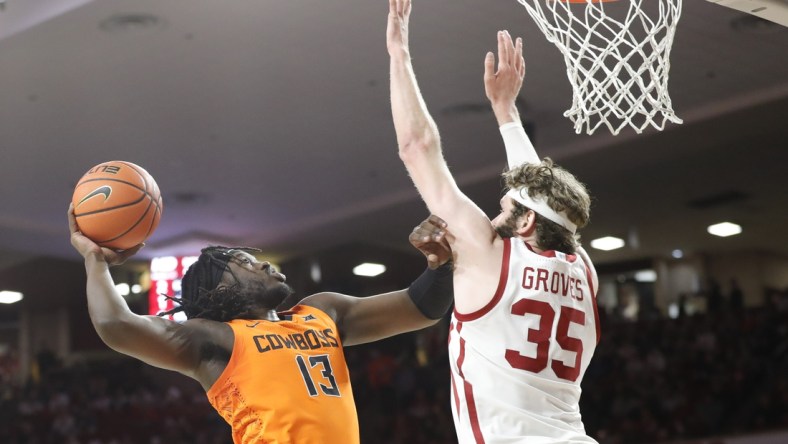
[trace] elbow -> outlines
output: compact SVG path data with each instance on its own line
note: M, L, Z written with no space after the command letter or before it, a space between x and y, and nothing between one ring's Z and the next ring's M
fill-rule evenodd
M399 144L399 156L402 162L406 164L406 165L412 163L419 155L419 153L425 153L425 147L417 143L411 142L407 142Z
M411 164L431 155L438 152L439 148L439 145L435 139L430 137L414 137L407 140L399 145L399 157L406 165Z

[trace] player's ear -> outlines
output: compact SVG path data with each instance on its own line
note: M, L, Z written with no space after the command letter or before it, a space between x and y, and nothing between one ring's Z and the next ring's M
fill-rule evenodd
M517 222L517 234L520 236L527 236L533 233L536 228L536 213L532 210L528 210L525 214L520 217Z

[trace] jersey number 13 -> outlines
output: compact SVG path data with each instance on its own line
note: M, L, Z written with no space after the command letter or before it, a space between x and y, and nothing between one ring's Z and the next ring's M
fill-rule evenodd
M310 396L318 396L317 386L319 386L320 390L326 395L333 396L341 396L331 365L328 355L324 355L310 356L305 360L303 355L296 355L296 361L305 383L308 392ZM323 382L318 381L316 385L310 373L310 368L318 367L323 380Z

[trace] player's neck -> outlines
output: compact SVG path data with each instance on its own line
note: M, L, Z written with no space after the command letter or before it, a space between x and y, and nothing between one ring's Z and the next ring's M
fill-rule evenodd
M277 321L281 320L276 310L272 308L267 308L261 307L251 311L255 319L273 321Z
M539 247L538 243L536 241L535 236L531 235L527 236L516 236L520 239L527 244L533 252L537 253L542 254L545 250Z

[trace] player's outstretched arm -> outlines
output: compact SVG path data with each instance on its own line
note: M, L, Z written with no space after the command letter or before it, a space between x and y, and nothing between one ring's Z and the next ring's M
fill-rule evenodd
M532 163L538 163L540 159L525 132L516 105L516 100L522 86L525 74L525 64L522 54L522 41L520 37L514 43L509 33L504 30L497 33L498 46L498 65L496 70L494 55L491 51L487 53L484 63L484 79L485 91L496 117L506 148L508 165L510 169L527 162Z
M419 89L411 63L408 31L411 8L411 0L389 0L389 11L387 33L387 46L390 57L390 80L392 113L399 149L399 154L420 194L432 214L438 215L447 221L456 235L464 243L478 242L479 249L488 248L495 234L485 214L459 190L443 157L438 129L428 111Z
M123 298L118 294L109 270L109 266L121 264L140 249L142 245L120 252L100 247L79 231L74 217L72 204L68 211L68 217L72 246L84 257L87 276L87 294L89 314L93 325L103 342L116 351L126 354L158 367L177 371L192 376L199 363L198 346L194 339L203 337L205 332L198 334L194 330L199 322L186 326L165 319L152 316L140 316L131 311Z
M334 293L320 293L303 300L302 304L313 306L326 312L335 320L344 345L353 345L375 341L398 334L420 329L433 325L447 313L453 300L453 290L452 253L446 240L448 235L445 221L433 215L415 228L409 238L410 242L426 256L428 263L428 269L412 283L408 289L367 297L360 298Z
M443 197L454 194L456 186L443 158L438 129L424 102L415 77L410 59L409 36L410 0L389 0L390 8L387 29L387 46L390 57L390 79L392 115L399 148L399 154L431 212L440 214L444 206L440 204L446 201Z

